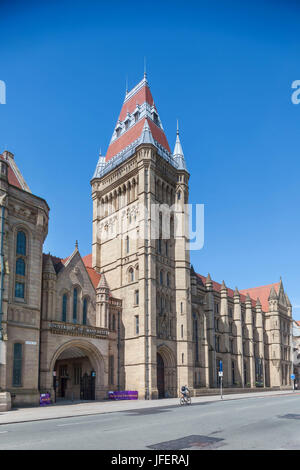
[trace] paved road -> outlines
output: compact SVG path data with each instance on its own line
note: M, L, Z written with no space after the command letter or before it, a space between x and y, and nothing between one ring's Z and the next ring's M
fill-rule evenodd
M0 425L0 450L24 449L79 450L97 449L122 450L159 449L163 450L206 449L300 449L300 394L294 394L255 397L224 401L194 403L190 406L181 407L176 405L166 406L162 403L159 407L123 411L112 413L37 421L25 423L7 424Z

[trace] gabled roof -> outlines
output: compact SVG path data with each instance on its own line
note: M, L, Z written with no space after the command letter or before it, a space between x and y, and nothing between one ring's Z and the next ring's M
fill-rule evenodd
M1 159L7 162L8 166L8 183L11 185L28 192L31 192L25 180L16 164L14 159L14 155L10 152L8 151L4 151L3 154L0 154L0 159Z
M107 162L141 137L142 131L146 120L147 120L154 139L166 150L171 153L170 148L161 123L146 77L144 77L130 92L126 94L117 123L114 130L106 155L105 160ZM135 113L139 113L136 121L135 117Z
M52 255L49 255L43 254L43 266L45 267L49 262L49 256L52 261L56 275L60 272L62 268L66 266L74 254L74 252L68 257L63 259ZM92 260L92 256L91 254L81 258L83 262L88 274L91 281L95 289L96 289L99 283L101 276L98 272L93 269L91 265Z

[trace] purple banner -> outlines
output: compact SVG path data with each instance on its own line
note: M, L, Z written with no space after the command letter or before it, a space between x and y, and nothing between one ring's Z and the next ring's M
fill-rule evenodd
M114 400L137 400L138 398L138 391L109 391L108 394L109 399Z
M50 396L51 397L50 393L46 393L44 394L40 394L40 406L43 406L51 404L51 400Z

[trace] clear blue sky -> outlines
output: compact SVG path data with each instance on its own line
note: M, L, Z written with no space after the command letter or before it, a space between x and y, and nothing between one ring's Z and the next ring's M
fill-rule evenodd
M106 151L124 97L126 75L131 89L142 77L145 55L149 82L171 149L175 143L176 119L180 121L181 139L190 173L190 201L205 204L205 246L201 251L192 253L192 262L196 270L205 275L209 272L216 281L224 280L228 286L243 289L278 281L280 276L294 306L294 317L300 320L300 288L299 151L300 107L291 103L291 83L300 78L299 53L300 46L299 7L296 1L209 1L205 2L161 1L144 2L124 1L19 1L0 2L0 79L7 83L7 105L0 105L0 150L8 149L15 154L16 161L32 191L46 199L51 209L49 232L44 251L63 257L71 253L78 238L81 255L91 252L92 208L90 181L97 162L99 147Z

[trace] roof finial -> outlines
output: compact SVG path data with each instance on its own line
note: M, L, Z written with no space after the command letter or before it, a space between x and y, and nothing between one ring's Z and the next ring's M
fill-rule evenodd
M128 93L128 75L126 75L126 96Z
M75 249L79 250L78 249L78 240L76 240L75 247Z
M179 127L178 118L177 121L177 135L179 135Z
M146 69L146 56L144 56L144 78L146 79L147 78Z

